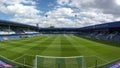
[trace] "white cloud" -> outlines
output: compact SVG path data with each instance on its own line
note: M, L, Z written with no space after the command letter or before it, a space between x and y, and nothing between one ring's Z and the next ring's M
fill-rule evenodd
M7 6L7 10L9 10L7 12L15 14L16 17L20 16L27 17L37 17L37 14L41 12L34 7L36 6L26 6L22 4L15 4L13 5ZM18 10L18 8L19 8L19 9Z
M1 5L2 7L0 9L1 12L3 12L3 13L9 13L9 14L13 14L18 17L18 16L23 16L23 17L35 17L38 16L38 13L40 13L40 10L38 10L36 9L36 6L32 5L35 2L31 0L3 0ZM21 3L27 3L27 4L31 4L31 5L25 5ZM5 4L7 4L5 5ZM6 6L7 5L7 6Z
M48 26L53 25L57 27L71 27L75 26L75 24L72 19L67 19L70 17L74 17L75 14L73 13L74 11L70 8L60 7L58 8L57 8L53 10L46 13L48 15L47 20L47 22L50 22L48 24L50 25Z
M37 9L36 8L35 3L36 5L36 2L32 0L0 0L0 4L1 8L0 6L0 11L6 14L13 14L14 16L11 20L16 22L27 23L25 24L34 23L38 23L39 20L40 22L39 18L42 17L38 14L42 12L41 11ZM28 5L25 5L26 4Z
M31 0L0 0L0 3L2 3L10 5L23 3L26 4L30 4L34 5L35 3L35 1Z
M86 7L88 7L93 4L94 4L94 0L71 0L71 2L67 5L71 6L76 7L80 9L82 9Z
M66 8L62 7L64 8L58 8L54 10L47 12L46 14L50 16L51 17L58 17L56 18L64 17L73 16L73 10L70 8Z
M37 8L36 3L36 1L32 0L0 0L0 11L7 14L13 14L14 16L11 20L13 21L27 23L25 24L39 23L40 25L40 27L48 27L52 25L54 25L56 27L82 27L92 25L103 23L107 22L116 21L120 20L120 7L114 3L113 0L81 0L57 0L58 5L54 5L56 6L54 9L47 12L44 14L48 15L47 19L45 16L38 15L42 12L39 10L35 8ZM75 15L77 15L76 17L75 19ZM67 6L67 7L64 6L68 5ZM28 5L25 5L26 4ZM76 8L73 8L74 7Z
M103 23L114 21L119 21L120 19L119 15L120 17L120 13L119 10L120 12L120 7L117 7L119 6L115 4L114 0L108 0L110 1L106 0L69 0L69 3L64 4L71 7L75 7L79 10L78 11L74 10L76 12L78 19L74 19L76 20L76 24L79 23L79 26L84 27L82 26L86 26L93 25ZM66 0L62 0L64 1Z

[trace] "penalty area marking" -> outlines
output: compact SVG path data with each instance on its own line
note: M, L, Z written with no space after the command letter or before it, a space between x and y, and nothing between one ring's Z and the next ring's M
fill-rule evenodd
M7 58L1 55L0 56L0 57L11 62L21 65L23 65L23 64L15 61ZM24 65L31 68L33 66L27 65L26 64Z
M13 61L14 61L18 59L23 57L24 56L25 56L25 54L21 56L20 56L12 60Z
M110 62L108 62L97 66L101 66L109 64L118 60L120 60L120 58L116 58L118 59L113 60Z
M93 55L96 57L106 62L110 62L102 58L97 56L98 55Z

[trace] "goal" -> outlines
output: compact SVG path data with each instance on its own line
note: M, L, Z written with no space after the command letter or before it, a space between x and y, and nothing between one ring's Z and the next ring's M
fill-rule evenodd
M86 66L85 61L85 60L84 56L79 56L65 57L61 57L47 56L43 56L37 55L35 59L35 68L85 68L85 64Z

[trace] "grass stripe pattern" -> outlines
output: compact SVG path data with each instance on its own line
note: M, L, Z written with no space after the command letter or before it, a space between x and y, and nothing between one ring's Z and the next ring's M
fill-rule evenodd
M38 37L26 38L17 40L3 41L0 42L0 56L2 56L6 58L12 60L10 61L16 62L22 64L25 58L25 65L27 65L31 67L34 67L34 63L35 57L36 55L45 56L64 57L77 56L83 56L85 57L86 67L89 68L93 68L95 64L95 60L98 60L98 65L102 65L113 61L120 58L120 43L117 43L105 41L93 41L93 40L81 37L73 36L36 36ZM50 61L52 61L52 67L58 68L59 64L59 60L61 62L60 66L63 68L80 68L81 66L81 62L77 62L81 59L74 58L76 59L62 59L63 60L56 59L52 60L48 59L40 59L42 60L37 62L41 62L40 68L41 67L46 68L50 68L51 66ZM74 61L70 63L71 60ZM45 65L48 64L50 65ZM70 65L73 64L72 66Z

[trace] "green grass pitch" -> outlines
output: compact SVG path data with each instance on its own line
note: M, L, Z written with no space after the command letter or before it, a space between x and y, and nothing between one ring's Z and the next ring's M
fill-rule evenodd
M18 40L4 41L0 42L0 57L4 58L11 61L19 64L23 64L23 60L25 60L25 65L30 66L30 67L34 66L34 62L35 58L36 55L47 56L62 57L79 56L83 56L85 57L86 67L87 68L93 68L95 64L95 60L98 60L98 65L103 65L114 61L119 59L120 57L120 50L119 43L116 43L101 41L106 43L103 43L80 37L74 36L36 36L38 37L27 38ZM63 59L64 67L62 68L69 68L65 66L65 62ZM55 62L57 62L56 60ZM42 63L42 60L41 61Z

